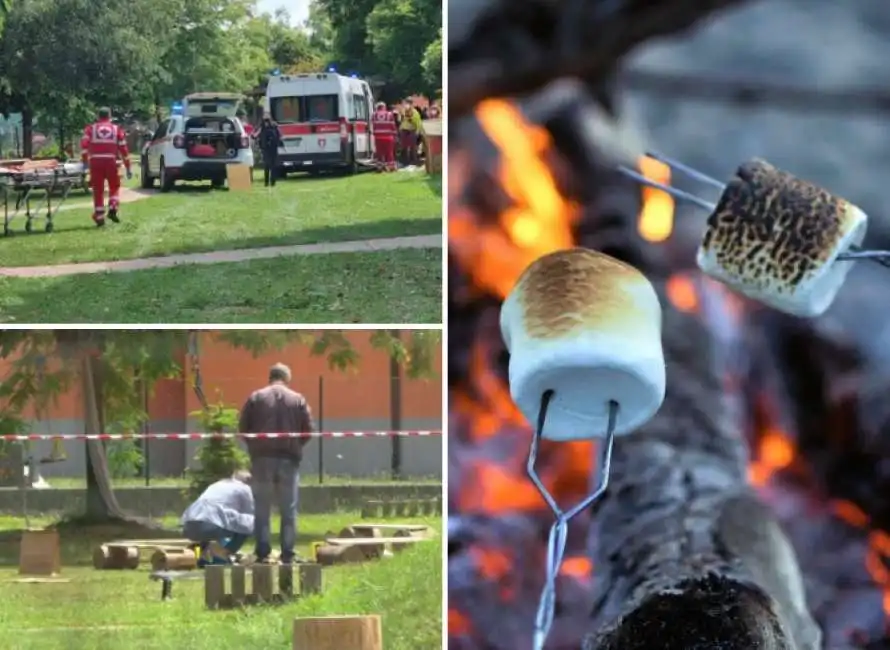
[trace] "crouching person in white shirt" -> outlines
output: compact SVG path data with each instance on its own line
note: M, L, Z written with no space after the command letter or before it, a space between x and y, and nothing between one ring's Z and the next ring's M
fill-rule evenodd
M215 482L206 489L197 500L188 507L182 516L183 536L200 544L201 554L198 563L199 568L214 563L228 563L238 552L254 529L254 502L251 486L251 474L243 469L234 473L232 477ZM215 552L214 546L222 547L223 553Z

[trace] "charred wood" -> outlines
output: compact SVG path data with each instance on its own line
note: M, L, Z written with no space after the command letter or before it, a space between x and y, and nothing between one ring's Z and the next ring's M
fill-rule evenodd
M468 112L480 101L489 97L526 94L557 78L572 77L599 82L607 78L615 71L618 61L634 47L649 39L685 31L717 11L741 4L742 0L629 0L622 2L600 2L592 0L534 0L521 3L499 0L486 3L452 3L449 17L461 18L459 27L449 38L449 109L453 116Z
M695 648L814 650L820 646L821 634L807 609L801 575L793 550L769 508L760 502L746 482L747 445L743 434L745 425L731 391L726 390L714 339L700 319L669 309L665 313L664 336L668 372L667 397L658 417L636 434L616 441L610 489L595 511L590 539L596 598L586 650L631 650L649 648L656 637L660 648L690 650Z

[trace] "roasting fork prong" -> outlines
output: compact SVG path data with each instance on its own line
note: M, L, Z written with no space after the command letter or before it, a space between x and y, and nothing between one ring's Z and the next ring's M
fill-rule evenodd
M662 183L649 178L639 172L623 165L619 165L616 169L624 175L648 187L666 192L676 199L693 205L710 213L716 209L716 204L696 195ZM727 186L718 180L700 171L670 157L654 152L646 152L646 156L663 163L671 168L722 192ZM837 259L843 261L867 260L876 262L890 269L890 251L880 250L865 250L857 246L850 246L847 251L838 255Z

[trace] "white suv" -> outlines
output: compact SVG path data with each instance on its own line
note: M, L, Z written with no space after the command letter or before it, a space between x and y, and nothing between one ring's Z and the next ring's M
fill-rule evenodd
M141 184L144 189L152 188L157 177L162 193L171 190L177 180L188 181L210 180L213 187L222 187L226 181L226 165L239 163L253 168L254 158L250 140L236 114L241 96L227 93L196 93L185 98L182 105L182 114L174 115L161 123L149 142L144 146L141 155Z

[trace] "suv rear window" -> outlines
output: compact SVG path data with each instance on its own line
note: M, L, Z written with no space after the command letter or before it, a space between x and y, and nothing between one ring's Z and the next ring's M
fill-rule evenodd
M301 122L338 122L339 110L338 96L334 94L327 95L314 95L294 97L275 97L270 100L270 111L274 120L281 124Z
M185 124L184 130L189 133L203 132L210 133L237 133L239 130L237 123L230 119L226 118L189 118Z

